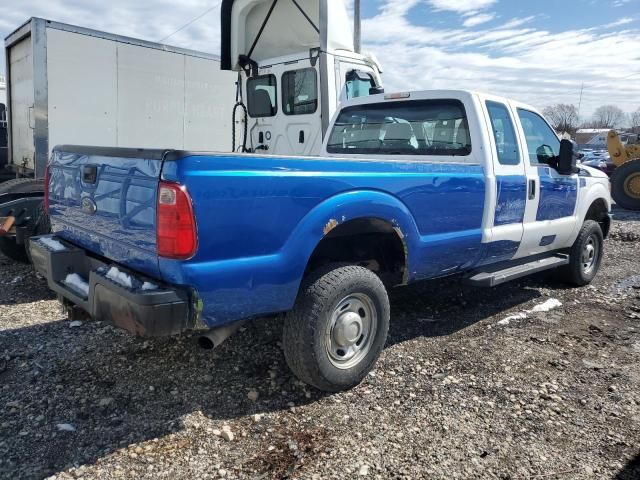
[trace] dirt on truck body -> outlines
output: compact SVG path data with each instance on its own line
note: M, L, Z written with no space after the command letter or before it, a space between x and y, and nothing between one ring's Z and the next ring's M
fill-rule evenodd
M388 343L375 370L354 390L336 395L322 394L297 381L287 369L281 348L278 322L255 321L212 354L196 348L193 338L139 340L102 322L67 322L50 290L28 267L0 257L0 477L5 478L305 478L485 478L640 479L640 227L640 213L616 210L601 274L589 288L572 289L538 275L489 290L460 286L455 279L425 283L391 292L391 325Z

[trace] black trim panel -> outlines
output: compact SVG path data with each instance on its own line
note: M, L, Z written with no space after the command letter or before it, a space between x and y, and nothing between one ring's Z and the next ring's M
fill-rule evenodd
M231 53L231 20L233 5L235 0L223 0L221 7L221 70L233 70L234 65L232 64Z
M136 159L159 160L176 160L187 155L180 155L181 151L166 149L138 149L132 148L110 147L84 146L78 145L59 145L53 148L53 152L59 152L91 156L116 157Z

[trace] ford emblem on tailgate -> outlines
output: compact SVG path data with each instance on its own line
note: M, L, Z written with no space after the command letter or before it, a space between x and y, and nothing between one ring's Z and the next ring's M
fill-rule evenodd
M87 197L86 197L81 200L81 208L84 213L91 215L95 214L97 210L97 206L95 202L91 199Z

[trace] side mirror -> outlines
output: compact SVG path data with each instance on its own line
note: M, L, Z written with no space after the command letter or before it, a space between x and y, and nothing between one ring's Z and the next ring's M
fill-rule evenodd
M579 169L577 167L577 152L576 145L572 140L562 139L560 146L560 152L558 158L558 165L557 169L559 173L567 175L571 174L578 173Z
M540 146L536 151L536 154L538 162L544 164L553 165L553 161L555 156L553 151L550 146L545 144Z
M381 94L385 93L385 89L383 87L379 86L374 86L376 87L371 87L369 90L369 95L374 95Z

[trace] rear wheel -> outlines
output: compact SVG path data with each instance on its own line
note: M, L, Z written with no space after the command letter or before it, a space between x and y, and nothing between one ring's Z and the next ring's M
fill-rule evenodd
M630 210L640 210L640 159L628 162L622 165L615 170L611 177L611 192L616 204L623 208Z
M570 250L569 255L570 264L561 269L561 279L566 282L576 286L584 286L592 282L599 270L603 254L603 234L600 225L596 222L592 220L586 220L583 225L577 238Z
M42 180L26 179L13 179L0 184L0 195L5 194L34 193L43 192L44 184ZM11 237L0 237L0 252L9 258L15 261L27 263L29 260L26 244L17 244L15 238ZM42 205L39 209L33 225L34 229L33 235L48 233L50 229L48 217Z
M390 307L386 290L380 279L372 272L362 267L332 265L313 273L304 283L294 309L287 314L284 325L283 346L288 365L299 379L321 390L334 392L349 389L359 384L375 364L385 344L389 326Z

